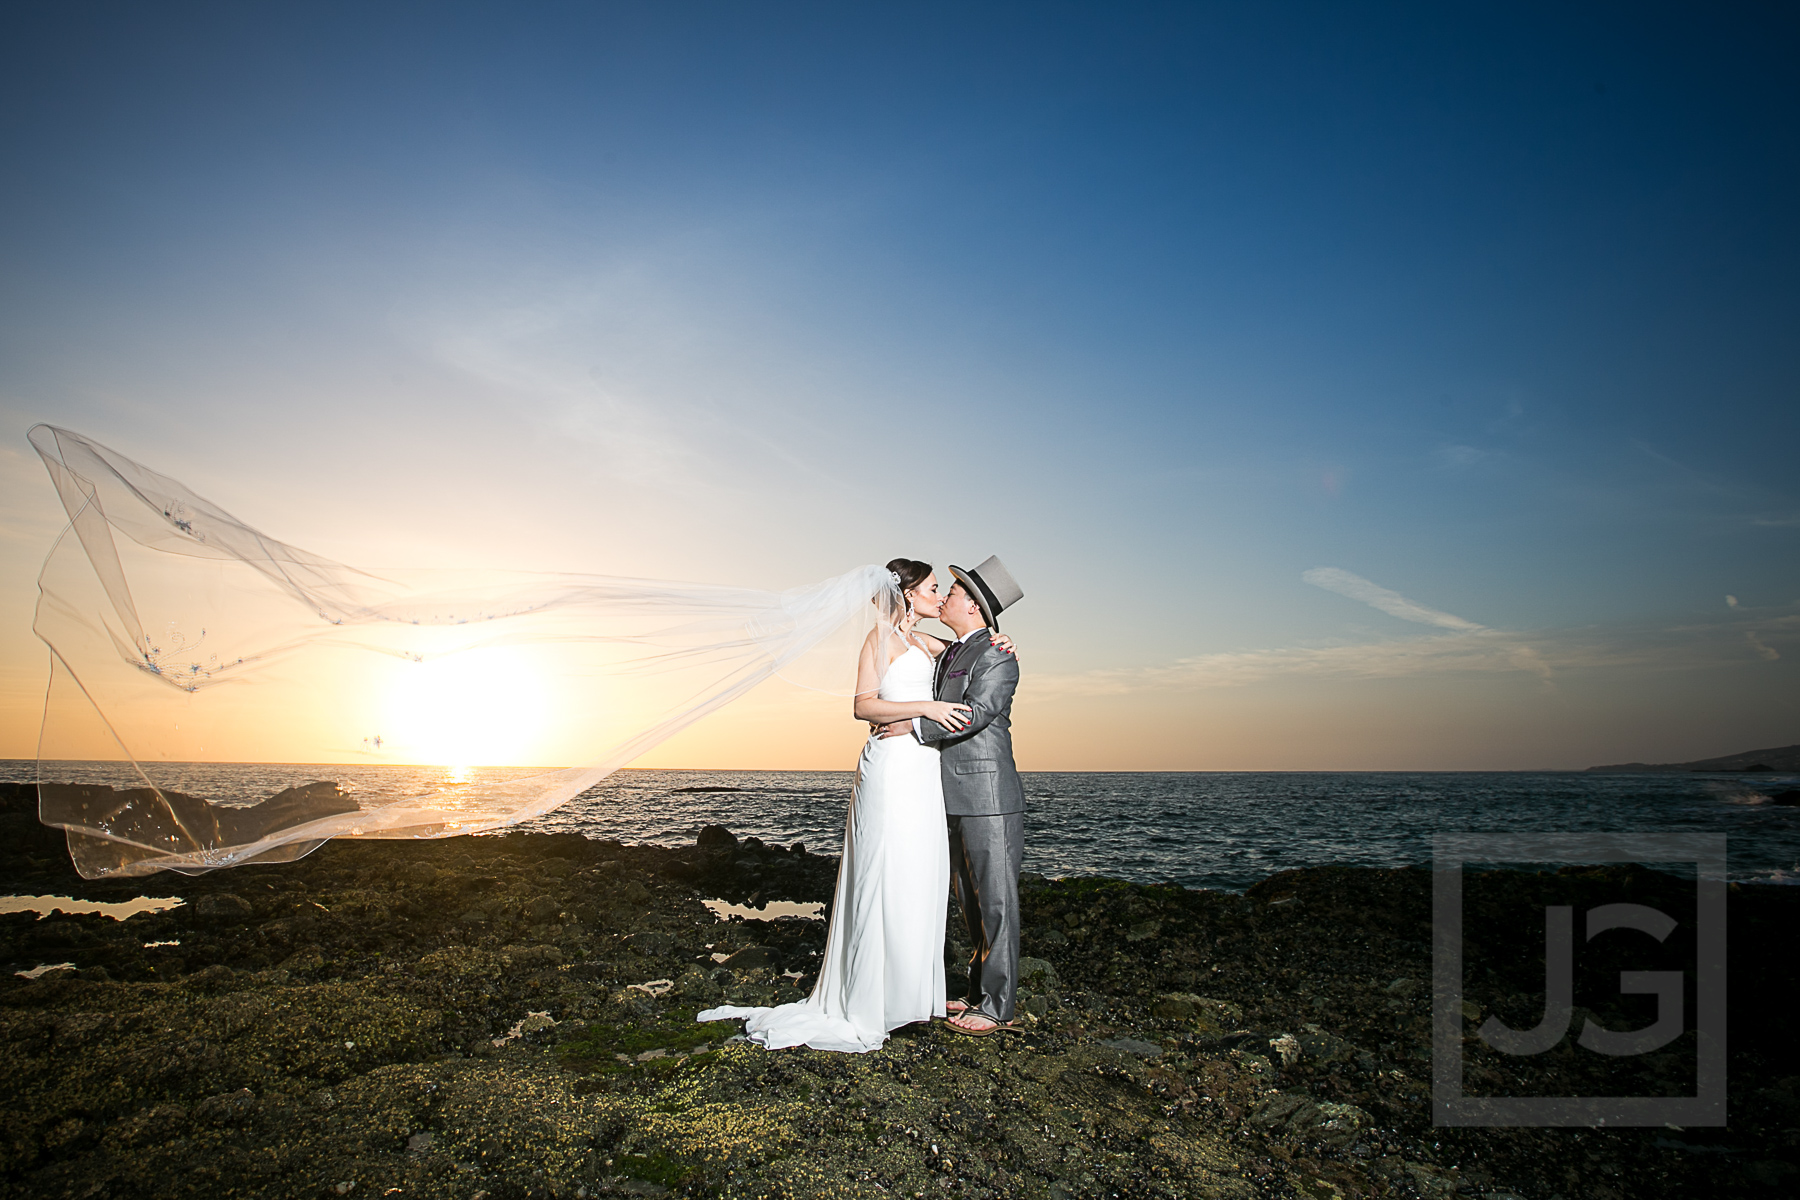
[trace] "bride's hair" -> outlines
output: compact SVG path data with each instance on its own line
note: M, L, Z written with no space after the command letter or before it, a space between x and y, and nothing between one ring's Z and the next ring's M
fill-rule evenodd
M906 558L896 558L886 563L886 568L898 578L899 587L902 593L911 591L933 574L932 564Z

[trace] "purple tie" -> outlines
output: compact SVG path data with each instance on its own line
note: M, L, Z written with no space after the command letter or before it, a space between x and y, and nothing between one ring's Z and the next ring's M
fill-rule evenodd
M941 654L937 672L936 689L938 693L942 691L947 680L950 666L958 651L964 644L962 640L958 640L946 648Z

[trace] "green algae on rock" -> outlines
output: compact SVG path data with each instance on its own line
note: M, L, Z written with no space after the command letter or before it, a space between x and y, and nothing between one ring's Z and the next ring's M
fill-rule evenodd
M332 843L302 861L191 878L82 883L48 838L31 835L3 848L16 889L101 900L180 893L188 905L134 916L0 914L0 956L24 970L53 957L75 967L0 985L8 1085L0 1106L0 1194L22 1196L423 1195L489 1199L615 1195L1060 1197L1566 1195L1776 1194L1793 1179L1796 1049L1785 1037L1785 975L1800 914L1787 889L1734 889L1732 928L1763 951L1732 960L1733 1126L1724 1130L1435 1130L1429 1114L1429 880L1425 872L1334 869L1283 873L1241 896L1104 880L1024 880L1023 1038L971 1041L930 1026L904 1029L868 1056L760 1050L692 1017L701 1006L796 999L810 983L826 926L806 919L716 921L702 899L829 899L836 861L759 844L670 850L539 834L374 844ZM1472 921L1503 924L1546 899L1577 903L1619 890L1672 905L1684 884L1636 867L1549 875L1471 875L1465 888ZM1471 960L1469 1000L1522 1024L1532 1001L1529 937ZM1552 1051L1539 1074L1472 1047L1468 1079L1481 1086L1587 1086L1599 1079L1577 1054ZM1633 1068L1644 1085L1679 1086L1668 1057Z

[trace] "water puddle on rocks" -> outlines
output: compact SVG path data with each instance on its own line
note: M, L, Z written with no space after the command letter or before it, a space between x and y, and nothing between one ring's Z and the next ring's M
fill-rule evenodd
M15 975L31 980L36 980L47 973L67 969L74 969L74 964L70 962L64 962L53 964L42 964L29 970L14 971Z
M822 920L826 905L822 902L796 902L772 901L757 909L716 899L702 901L718 920L724 921L734 917L749 920L772 920L788 917L812 920Z
M177 897L142 897L120 902L102 902L79 900L64 896L13 896L0 896L0 914L34 912L41 919L53 912L72 914L99 914L122 920L141 913L159 913L183 905L186 901Z

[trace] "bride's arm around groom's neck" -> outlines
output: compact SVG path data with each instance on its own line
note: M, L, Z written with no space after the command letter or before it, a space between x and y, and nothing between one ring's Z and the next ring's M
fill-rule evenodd
M978 734L1009 709L1020 675L1016 654L1004 651L990 643L970 664L968 680L960 702L972 709L968 723L960 730L952 730L926 718L919 722L919 738L928 744L954 739L958 740Z

